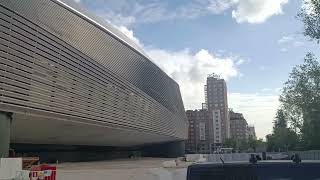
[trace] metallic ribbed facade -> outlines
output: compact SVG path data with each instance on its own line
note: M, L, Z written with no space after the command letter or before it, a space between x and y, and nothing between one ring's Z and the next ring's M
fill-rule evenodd
M14 112L12 137L12 141L16 143L64 144L122 146L128 146L152 143L183 140L187 138L187 122L178 84L168 76L158 67L134 44L110 25L98 23L93 17L82 14L77 7L71 6L57 0L0 0L0 111Z

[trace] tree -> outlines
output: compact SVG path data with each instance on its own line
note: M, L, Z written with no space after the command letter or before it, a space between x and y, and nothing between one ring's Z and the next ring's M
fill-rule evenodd
M295 149L297 147L299 140L298 136L295 131L291 130L293 129L288 128L288 116L286 112L283 108L279 108L281 109L278 109L275 117L273 130L273 134L268 135L266 136L267 142L267 149L270 151L286 151Z
M245 151L249 149L249 145L247 140L245 139L240 139L242 140L238 140L238 149L241 151Z
M256 152L257 147L264 145L264 143L262 139L257 139L259 140L254 139L251 137L249 137L248 142L248 147L252 149L253 149L254 152Z
M270 134L266 136L267 146L267 151L283 151L294 150L298 147L299 143L299 138L297 134L295 132L288 128L277 128L274 132L273 134Z
M285 116L285 113L283 109L278 109L276 115L274 123L274 129L281 128L287 128L287 120Z
M269 152L273 152L278 150L277 149L275 141L274 134L269 134L267 135L266 136L267 151Z
M304 4L301 9L302 10L298 13L298 17L303 21L304 25L304 35L312 39L317 41L318 44L320 40L320 0L304 0Z
M303 119L301 111L295 106L291 104L282 104L283 108L284 111L287 117L287 121L289 124L291 129L297 134L301 133L303 123Z
M280 101L283 106L286 110L289 116L290 123L300 130L301 136L303 141L308 148L320 148L320 130L320 119L319 115L320 111L320 67L319 63L316 58L312 53L308 53L304 59L304 63L293 68L292 72L290 74L289 79L284 85L283 91L280 97Z
M224 145L225 147L229 147L235 149L237 148L237 140L233 138L229 138L225 140Z

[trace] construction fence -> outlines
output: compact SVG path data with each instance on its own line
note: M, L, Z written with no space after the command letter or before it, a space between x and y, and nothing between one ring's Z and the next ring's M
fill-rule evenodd
M288 156L290 157L294 154L297 153L303 161L304 160L320 160L320 150L311 150L309 151L292 151L288 152Z

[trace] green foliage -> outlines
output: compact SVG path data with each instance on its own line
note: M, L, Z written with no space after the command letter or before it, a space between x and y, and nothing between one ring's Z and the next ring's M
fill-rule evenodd
M301 10L298 14L298 16L302 21L304 24L304 35L312 39L317 41L318 44L320 40L320 0L304 0L304 4Z
M261 139L259 139L257 140L250 137L250 139L249 137L247 144L248 142L248 147L251 148L255 153L256 151L256 149L260 146L262 146L266 143Z
M236 149L237 147L237 143L236 139L231 138L227 138L229 139L226 139L224 143L224 147L227 147Z
M266 136L267 144L267 150L270 151L281 151L296 150L299 144L299 138L297 134L295 132L288 128L276 128L273 134L270 134Z
M249 146L247 140L239 140L238 143L238 149L241 151L245 151L249 149Z
M273 132L274 133L266 136L267 144L267 150L270 151L282 151L295 150L299 143L299 138L296 132L296 131L291 130L293 129L287 127L288 125L288 120L291 120L286 111L282 108L278 109L274 122Z
M245 151L249 149L253 149L251 150L256 151L256 148L260 146L264 145L265 141L264 143L262 139L257 140L252 138L250 138L247 140L241 140L233 138L229 138L228 140L227 138L224 144L225 147L230 147L234 149L235 150Z
M274 123L274 129L281 128L287 128L287 121L285 115L285 113L283 109L278 109L276 115L276 117Z
M319 118L320 110L320 65L316 58L313 54L309 53L306 56L303 64L296 66L290 74L289 79L284 85L283 92L280 97L280 101L289 117L288 119L292 129L296 130L301 134L305 147L311 149L316 148L320 148L320 130L320 116Z

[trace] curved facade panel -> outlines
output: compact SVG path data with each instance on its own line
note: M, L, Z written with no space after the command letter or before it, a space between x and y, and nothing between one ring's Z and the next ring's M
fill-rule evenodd
M187 122L178 84L165 74L162 70L152 63L142 51L110 26L103 26L92 19L60 1L48 0L30 0L26 1L12 0L1 0L0 5L0 110L14 112L12 141L18 143L25 142L29 143L56 144L103 145L121 146L138 145L146 143L183 140L187 137ZM56 131L50 129L56 127Z

